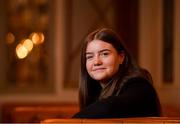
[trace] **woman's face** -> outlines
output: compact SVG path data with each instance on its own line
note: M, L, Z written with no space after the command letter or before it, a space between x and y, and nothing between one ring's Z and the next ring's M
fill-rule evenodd
M118 54L118 53L114 47L110 44L106 42L99 40L94 40L90 42L89 42L87 46L86 53L86 67L87 71L91 77L95 80L97 80L103 82L109 79L118 71L120 63L121 65L124 59L124 53Z

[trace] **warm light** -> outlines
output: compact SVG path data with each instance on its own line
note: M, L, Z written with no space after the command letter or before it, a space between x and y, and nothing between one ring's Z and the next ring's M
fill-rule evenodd
M40 44L42 44L44 41L44 34L40 32L37 33L35 32L31 34L30 37L33 43L37 45Z
M13 33L10 32L6 34L6 42L7 44L11 44L15 41L15 37Z
M21 59L25 58L28 54L28 50L26 49L27 48L22 45L23 44L18 44L16 47L16 54L19 59Z
M44 34L40 32L39 35L40 39L39 43L40 41L40 44L44 42Z
M30 52L33 48L33 42L29 39L25 39L22 43L23 46Z
M44 41L44 34L40 32L36 33L38 32L35 32L31 34L30 37L30 38L34 44L38 45L43 43Z
M36 44L38 43L39 39L39 38L38 34L34 32L34 33L31 34L30 37L33 43Z

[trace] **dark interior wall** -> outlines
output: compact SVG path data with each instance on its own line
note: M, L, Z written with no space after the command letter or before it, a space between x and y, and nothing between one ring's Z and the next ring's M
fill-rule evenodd
M117 18L116 20L117 30L122 37L125 41L129 49L129 50L133 56L136 60L137 62L138 60L138 20L139 16L138 12L139 12L138 8L139 8L138 0L118 0L116 6Z
M80 50L83 39L88 33L98 28L102 27L106 27L111 28L118 32L118 33L124 40L128 47L132 55L135 59L136 60L138 60L138 0L98 0L100 1L94 0L79 0L77 1L69 0L65 2L65 25L66 29L65 34L65 61L64 72L65 76L63 82L66 82L63 87L77 87L79 78L79 71L77 74L77 70L79 70L80 62L79 63L80 57Z

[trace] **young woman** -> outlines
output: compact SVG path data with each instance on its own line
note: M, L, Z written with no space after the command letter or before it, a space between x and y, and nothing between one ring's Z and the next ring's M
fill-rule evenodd
M89 34L86 38L82 48L81 61L81 78L79 94L80 111L72 117L75 118L108 118L131 117L135 117L160 116L160 104L155 90L153 84L151 76L148 71L139 67L132 59L128 51L123 42L115 32L109 29L99 29Z

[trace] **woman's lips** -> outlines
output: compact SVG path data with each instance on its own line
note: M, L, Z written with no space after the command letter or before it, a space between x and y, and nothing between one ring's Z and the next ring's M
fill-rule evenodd
M93 69L93 71L101 71L105 69L106 68L95 68L97 69Z

